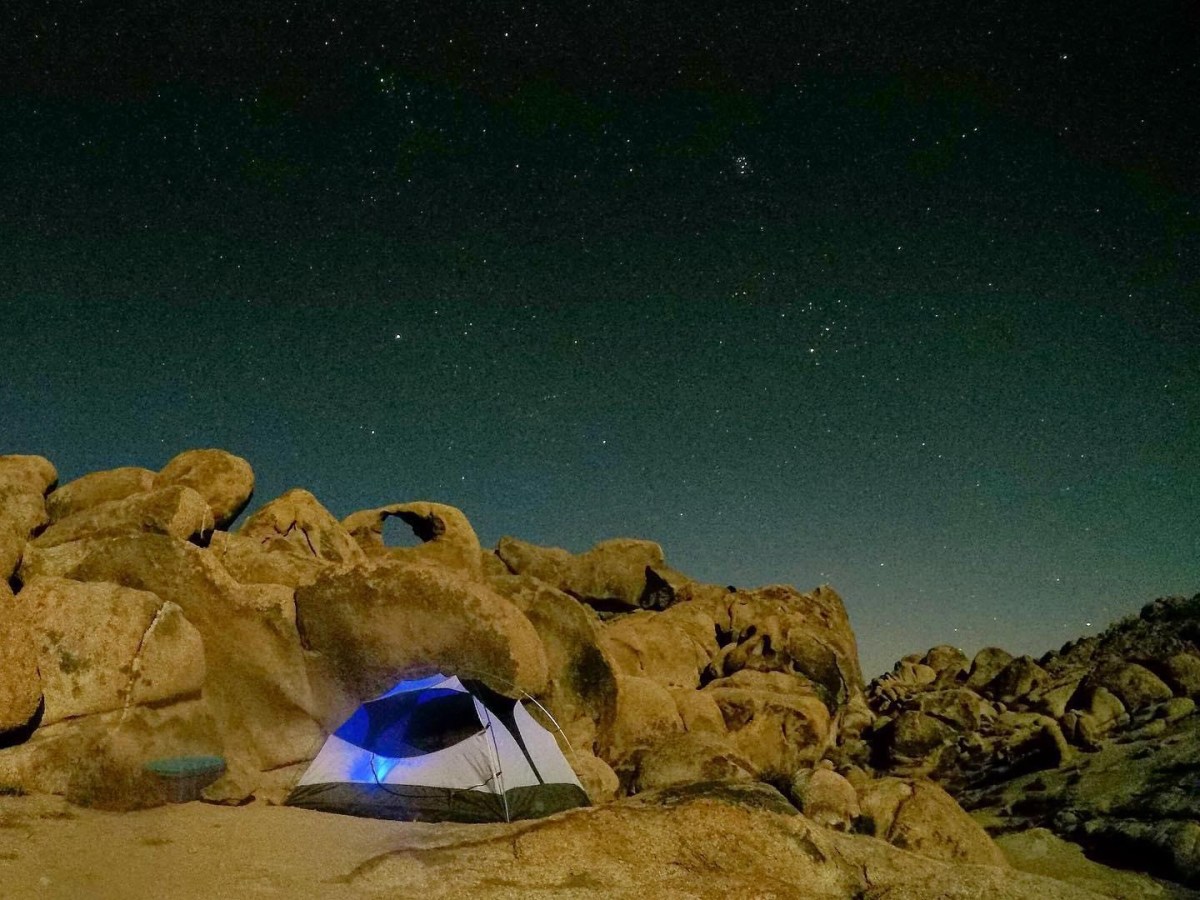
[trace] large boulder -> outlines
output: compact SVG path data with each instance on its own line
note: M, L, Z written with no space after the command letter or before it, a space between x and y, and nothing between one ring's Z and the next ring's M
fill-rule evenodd
M691 732L667 732L627 762L631 771L631 789L634 793L674 786L715 782L747 782L757 779L757 772L752 762L737 750L731 741L707 731Z
M52 463L43 457L31 455L0 455L0 497L6 501L16 495L28 494L42 499L42 509L40 519L29 526L29 531L45 522L44 496L55 486L58 478L57 471ZM5 508L6 503L0 503L0 509Z
M86 538L43 549L32 543L25 544L15 578L21 583L26 583L39 576L65 577L69 572L108 538Z
M1010 705L1026 696L1032 691L1045 685L1049 679L1048 673L1035 661L1027 655L1011 659L982 689L982 693L994 700Z
M323 561L353 565L365 562L366 555L349 531L308 491L298 488L289 491L266 504L249 517L238 529L239 536L255 541L263 551L276 551Z
M1170 699L1173 695L1171 688L1156 675L1144 666L1130 662L1123 662L1114 665L1102 667L1091 676L1092 682L1105 688L1118 698L1131 714L1154 704Z
M38 669L38 654L30 635L24 609L15 602L11 591L5 581L0 580L0 658L3 662L0 666L0 747L6 743L5 735L25 727L36 716L42 697L41 682Z
M913 696L907 703L908 708L936 718L962 732L976 732L986 723L996 718L996 710L992 704L974 692L963 688L951 688L951 689L927 691Z
M938 678L938 672L929 665L908 659L904 659L897 662L891 671L873 680L867 687L867 697L873 708L882 713L887 713L895 706L901 704L911 696L933 689Z
M883 747L889 760L898 763L907 763L923 759L955 741L958 733L953 726L939 717L913 708L901 712L882 723L878 730L876 739L879 746Z
M668 687L698 688L703 674L718 650L712 613L696 604L677 604L663 613L640 611L611 620L604 627L603 643L623 674L651 678Z
M195 490L177 485L94 505L53 523L31 542L37 547L48 548L89 537L103 537L123 534L152 533L162 534L183 540L205 536L213 527L212 513L204 500Z
M883 778L867 782L860 790L859 797L862 813L870 818L875 835L896 846L930 858L978 865L1007 867L1004 855L987 834L941 787L930 781Z
M155 474L152 470L136 467L123 467L115 469L95 472L84 475L57 488L46 499L47 510L51 522L56 522L98 505L124 499L134 494L145 493L153 490Z
M44 495L57 481L57 473L50 461L38 456L16 455L0 455L0 580L7 581L19 565L28 537L48 522Z
M1029 708L1060 720L1067 711L1067 706L1077 689L1084 676L1084 671L1071 670L1046 683L1030 692L1024 699Z
M1178 697L1200 697L1200 655L1189 652L1178 652L1162 661L1157 673Z
M978 651L972 661L966 682L967 687L976 690L980 690L999 674L1014 658L1012 654L999 647L985 647Z
M189 755L218 755L226 751L206 701L193 699L162 706L138 706L66 720L38 728L25 743L0 751L0 784L16 786L29 793L61 794L80 805L122 810L162 803L164 798L142 768L151 759Z
M842 831L850 830L861 814L856 789L845 777L835 771L827 760L822 760L815 768L798 772L792 779L790 788L793 801L805 816L817 824Z
M1102 730L1108 730L1127 718L1127 709L1119 698L1105 687L1095 681L1085 680L1077 689L1068 702L1067 709L1089 715L1093 723Z
M415 563L426 562L463 570L470 575L478 576L482 572L481 549L477 536L466 516L454 507L443 504L421 501L390 505L356 512L344 518L342 525L369 557ZM383 523L390 517L397 517L412 529L414 534L423 543L414 547L394 547L384 544Z
M617 681L616 666L601 640L601 629L596 613L568 595L530 577L506 574L495 574L487 580L490 586L513 603L528 619L539 636L545 651L549 675L546 688L537 698L552 714L574 747L594 753L612 729L617 713Z
M717 677L733 675L742 670L803 675L815 687L832 714L863 691L856 641L841 598L827 584L805 594L788 585L773 585L755 589L704 595L696 599L716 605L715 623L721 648L710 668ZM681 601L689 596L681 592Z
M215 531L209 540L208 551L230 575L243 584L266 584L285 585L292 588L312 584L322 572L336 565L312 555L275 549L267 550L257 540L235 533ZM48 571L54 562L46 556L36 555L29 562L29 570Z
M178 485L189 487L199 493L212 511L216 528L224 529L233 522L250 501L254 487L254 476L250 464L244 459L220 449L197 449L183 452L173 458L159 471L154 480L154 488Z
M568 757L573 769L592 804L608 803L616 799L620 794L620 780L609 764L598 757L588 753L576 751L572 753Z
M961 677L965 679L971 661L961 649L950 645L939 645L928 650L920 662L930 667L937 673L937 679L940 684L952 683Z
M178 605L203 638L207 674L202 692L222 740L222 752L229 764L229 779L251 795L264 772L309 759L321 741L317 704L311 688L306 660L296 630L291 590L282 586L238 584L207 550L160 535L140 535L82 541L70 546L72 564L64 574L74 580L110 582L149 592Z
M518 696L522 692L537 695L546 688L547 664L544 648L530 621L509 601L486 586L466 578L454 570L434 564L381 561L373 566L334 570L322 574L315 583L296 589L297 624L306 647L320 655L321 668L336 696L334 725L358 703L390 689L403 676L443 672L478 678L503 695Z
M686 731L693 732L705 731L717 735L724 735L728 732L722 712L712 694L697 690L682 688L674 688L669 691L675 702L677 711Z
M61 720L149 704L159 705L199 694L205 678L204 643L179 606L148 592L106 583L89 583L57 578L38 578L27 584L16 598L37 654L45 701L42 725L50 725Z
M715 700L723 715L731 743L765 780L787 781L799 769L811 765L822 756L835 737L832 717L816 686L806 678L775 672L762 672L747 669L709 683L702 690Z
M993 727L994 733L991 742L992 765L995 770L1004 767L1019 772L1058 768L1072 759L1072 751L1060 724L1049 716L1028 712L1006 711L998 715Z
M667 735L684 731L684 725L673 697L665 687L648 678L617 675L617 715L606 741L600 748L600 756L628 780L636 765L640 753L655 745Z
M19 566L27 540L27 532L17 526L14 522L7 519L0 512L0 580L6 583Z
M661 572L667 572L662 547L651 541L620 538L603 541L582 554L572 554L561 548L539 546L506 536L499 541L496 553L512 573L532 576L593 606L608 610L628 610L640 608L664 608L674 596L673 588L667 594ZM647 575L657 570L661 573L652 577Z

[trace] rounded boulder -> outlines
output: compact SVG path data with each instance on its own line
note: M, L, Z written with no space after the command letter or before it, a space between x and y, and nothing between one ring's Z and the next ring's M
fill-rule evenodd
M244 459L220 449L196 449L183 452L169 461L154 478L155 489L178 484L198 492L211 509L217 528L223 529L233 522L250 501L254 487L254 475L250 464Z

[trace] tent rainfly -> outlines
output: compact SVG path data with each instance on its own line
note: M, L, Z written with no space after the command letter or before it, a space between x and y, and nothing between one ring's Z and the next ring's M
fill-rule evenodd
M457 676L437 676L402 682L386 693L361 705L329 738L289 796L286 804L316 810L376 818L428 821L489 822L536 818L589 803L586 794L551 733L535 721L519 702L502 696L476 681L461 682Z

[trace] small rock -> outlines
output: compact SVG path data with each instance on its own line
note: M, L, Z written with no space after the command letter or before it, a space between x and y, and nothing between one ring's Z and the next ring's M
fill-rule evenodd
M1192 714L1196 708L1196 701L1188 697L1176 697L1163 703L1155 712L1168 723L1174 723Z

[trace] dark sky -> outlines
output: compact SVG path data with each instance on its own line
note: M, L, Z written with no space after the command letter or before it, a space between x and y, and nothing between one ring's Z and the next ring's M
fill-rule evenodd
M249 458L260 480L256 503L305 485L337 514L394 501L431 498L463 508L487 545L504 533L579 550L612 535L652 537L684 572L722 584L831 583L844 594L870 674L936 642L1038 653L1166 594L1200 591L1200 116L1200 44L1194 3L992 3L660 3L14 3L0 17L0 452L40 452L58 464L62 480L120 464L158 467L183 448L218 445Z

